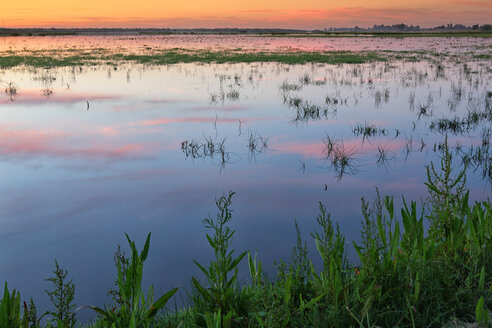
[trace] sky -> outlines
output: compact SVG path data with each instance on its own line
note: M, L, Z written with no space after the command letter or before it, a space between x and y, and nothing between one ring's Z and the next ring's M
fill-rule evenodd
M171 0L86 0L82 1L68 0L22 0L10 1L0 0L0 22L2 27L146 27L169 28L214 28L227 27L250 28L289 28L312 29L335 27L369 27L375 24L394 24L401 23L431 27L448 23L469 25L476 24L492 24L492 0L392 0L305 0L301 1L281 0Z

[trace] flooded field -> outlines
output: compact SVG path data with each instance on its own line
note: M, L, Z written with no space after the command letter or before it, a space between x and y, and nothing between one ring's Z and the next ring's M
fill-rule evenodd
M22 295L32 295L43 311L48 303L43 278L48 277L56 260L70 273L76 286L76 304L101 304L114 280L113 254L118 243L125 246L124 231L142 244L148 232L152 232L152 245L145 271L145 281L154 283L158 292L178 285L188 289L190 277L198 271L191 259L205 262L211 257L201 219L216 212L214 198L230 190L235 191L232 227L237 230L233 244L235 249L257 251L267 270L273 271L275 260L286 259L295 243L294 219L306 238L313 229L321 200L349 241L360 239L360 197L373 198L377 192L418 201L426 200L426 165L439 163L446 135L457 168L467 164L467 182L472 200L485 200L491 196L492 176L491 136L492 102L491 39L469 38L417 38L413 39L353 38L273 38L217 36L139 37L67 37L0 39L0 53L102 48L111 51L141 52L150 49L241 49L251 51L411 51L401 58L355 64L310 63L294 65L273 62L229 63L178 63L170 65L148 65L128 62L51 68L17 66L0 70L0 193L0 279L21 290ZM418 57L431 50L432 57ZM81 319L93 315L80 312Z
M236 49L241 49L247 51L280 51L284 50L295 51L335 51L339 50L350 51L376 50L393 51L438 51L444 53L462 54L467 51L490 53L490 38L460 37L420 37L408 38L366 37L362 36L354 37L294 37L290 36L282 37L251 35L247 36L235 35L181 35L154 35L134 36L130 35L114 36L55 36L33 37L1 37L0 42L0 52L13 51L33 51L83 49L104 49L113 51L122 50L126 52L142 52L150 49L173 49L177 48L192 49L213 49L214 51Z

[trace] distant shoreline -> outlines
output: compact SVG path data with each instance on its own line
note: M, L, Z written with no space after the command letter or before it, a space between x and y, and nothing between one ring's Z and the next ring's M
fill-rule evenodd
M481 30L465 29L441 29L437 28L427 29L421 29L416 31L408 30L379 30L355 28L324 30L273 29L241 29L237 28L197 29L176 29L154 28L48 28L0 28L0 37L31 36L99 36L124 35L222 35L266 36L279 37L492 37L492 30L485 29Z

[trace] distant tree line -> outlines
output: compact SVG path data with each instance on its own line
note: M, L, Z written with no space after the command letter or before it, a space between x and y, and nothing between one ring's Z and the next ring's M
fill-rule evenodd
M49 36L72 35L137 35L154 34L158 35L175 34L265 34L279 35L284 34L295 34L333 32L405 32L460 31L465 31L488 32L492 31L492 24L487 24L466 26L462 24L452 24L442 25L430 28L423 28L418 25L409 25L401 23L392 25L376 24L372 27L364 28L360 26L335 28L334 27L315 30L292 29L270 28L205 28L183 29L159 28L0 28L0 36Z
M366 28L362 28L358 26L353 27L335 28L329 28L324 30L333 31L365 31L388 32L403 32L426 31L492 31L492 24L484 24L482 25L476 24L468 26L461 24L453 24L451 23L430 28L422 28L418 25L409 25L402 23L398 24L389 25L381 24L376 24L372 27Z

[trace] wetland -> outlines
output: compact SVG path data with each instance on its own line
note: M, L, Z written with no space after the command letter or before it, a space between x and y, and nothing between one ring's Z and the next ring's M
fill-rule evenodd
M413 226L440 232L434 216L442 208L431 186L442 164L452 159L454 173L465 172L467 193L459 189L456 195L489 208L492 185L492 99L491 38L455 37L383 38L209 35L142 35L138 36L61 36L0 38L0 191L0 279L36 301L40 314L50 308L44 278L50 276L56 259L76 284L75 304L103 306L110 303L115 271L112 258L117 244L127 247L126 232L141 246L152 231L152 244L145 267L143 285L146 292L152 282L158 296L179 286L171 307L179 308L198 303L208 310L194 324L231 320L196 300L201 288L190 279L204 274L197 264L214 260L202 221L210 213L228 214L234 190L233 220L223 220L234 232L233 249L255 251L266 275L283 283L279 291L302 280L293 290L292 316L266 309L251 319L236 309L230 314L259 326L281 315L287 326L308 320L302 316L330 294L312 295L310 270L331 271L328 256L344 245L343 261L332 265L343 271L369 262L354 245L371 241L362 231L387 229L389 242L378 240L385 247L394 239L395 218L390 207L406 208L402 215L423 211L427 219L402 226L402 250ZM237 262L239 284L260 284L251 271L257 258ZM475 276L490 269L490 225L485 227L480 266L473 269ZM340 326L371 320L364 309L366 298L357 313L347 310ZM388 226L374 228L366 222L378 210L388 209ZM320 238L309 235L320 225L331 234L330 244L320 250ZM189 323L184 313L162 320L163 327ZM85 308L77 311L77 319L87 324L97 313ZM329 212L344 240L327 227L331 224ZM204 224L219 236L216 219ZM379 311L377 323L395 324ZM425 308L416 299L409 313ZM396 248L386 253L389 261L395 258ZM486 305L492 300L490 293L483 293ZM490 211L485 211L485 221L490 222ZM461 321L467 316L454 313ZM418 312L421 319L431 315ZM414 288L409 295L418 298ZM415 211L409 204L416 200Z

